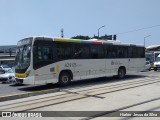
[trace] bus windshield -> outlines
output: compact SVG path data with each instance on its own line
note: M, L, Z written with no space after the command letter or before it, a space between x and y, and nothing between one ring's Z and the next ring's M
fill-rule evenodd
M19 69L24 69L28 67L29 67L30 63L31 51L31 44L21 44L23 45L18 45L17 48L16 52L15 67Z
M17 48L16 63L16 67L23 69L29 66L30 62L30 54L31 46L27 45Z

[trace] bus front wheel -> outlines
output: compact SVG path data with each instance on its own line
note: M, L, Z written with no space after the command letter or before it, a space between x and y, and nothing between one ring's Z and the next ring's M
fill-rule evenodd
M71 77L69 73L67 72L63 72L61 73L60 74L59 79L59 83L61 86L65 86L69 84L71 80Z
M125 69L122 67L120 67L118 71L118 77L119 79L123 79L125 76Z

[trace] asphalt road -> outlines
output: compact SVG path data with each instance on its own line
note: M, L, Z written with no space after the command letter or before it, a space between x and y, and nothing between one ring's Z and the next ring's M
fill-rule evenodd
M57 88L64 89L70 89L82 87L91 86L97 84L105 84L113 82L117 82L126 80L131 81L129 80L134 80L138 78L149 77L154 79L154 76L159 76L160 71L154 72L156 71L147 71L143 72L140 72L126 75L125 79L121 80L118 79L114 77L107 77L95 79L87 80L78 81L72 82L69 86L65 87L62 87L57 84L40 85L36 86L26 85L18 85L8 84L0 83L0 96L5 96L10 95L23 93L30 92L39 91L44 90Z

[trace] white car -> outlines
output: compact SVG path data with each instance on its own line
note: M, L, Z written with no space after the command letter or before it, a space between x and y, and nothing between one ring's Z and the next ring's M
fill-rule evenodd
M2 64L1 66L0 64L0 69L7 70L11 69L8 65Z
M145 68L145 69L150 71L151 69L151 65L149 61L146 61Z
M159 57L157 57L155 62L154 63L154 71L157 71L157 69L160 69L160 55L157 56Z
M5 83L15 82L15 76L13 71L10 67L10 69L0 69L0 82Z

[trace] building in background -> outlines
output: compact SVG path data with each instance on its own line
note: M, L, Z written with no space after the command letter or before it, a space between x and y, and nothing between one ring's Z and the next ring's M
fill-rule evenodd
M149 51L160 51L160 45L153 45L146 47L146 50Z
M7 46L0 46L0 64L6 64L11 67L15 66L14 65L16 50L16 45L9 45Z
M152 45L147 47L146 48L146 60L151 62L151 63L155 61L157 57L160 53L160 45Z

